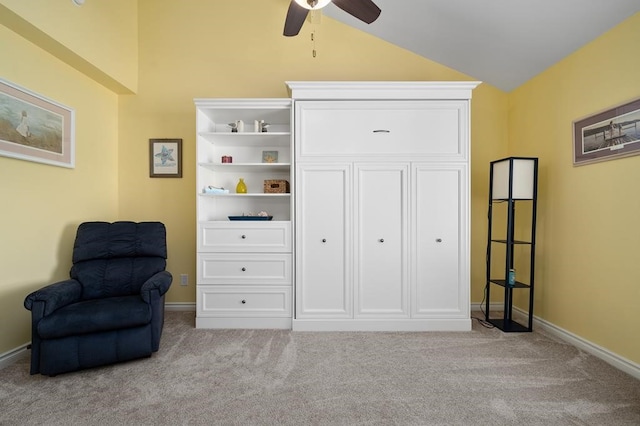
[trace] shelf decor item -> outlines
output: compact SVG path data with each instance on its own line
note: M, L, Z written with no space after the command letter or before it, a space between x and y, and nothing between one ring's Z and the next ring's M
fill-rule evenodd
M490 162L489 220L486 265L486 301L485 320L505 332L531 332L533 316L535 249L538 159L530 157L511 157ZM528 291L528 320L526 326L517 322L512 317L514 291ZM492 284L504 289L504 304L501 318L491 317L490 302ZM529 247L528 265L519 265L529 270L528 278L519 273L516 279L514 259L516 247ZM494 230L494 215L500 217L495 211L498 205L506 205L506 227L505 231ZM492 258L498 246L503 246L505 255L504 262L496 272L492 270ZM526 220L516 228L516 203L521 206ZM524 235L530 233L527 239L516 239L516 233ZM530 217L530 224L526 223ZM496 237L494 233L501 236Z
M247 187L245 183L243 178L239 178L239 180L236 186L236 193L241 194L246 194L247 192Z
M289 182L285 180L281 180L275 179L277 180L264 180L264 193L289 193L290 189Z
M277 163L278 161L278 151L262 151L262 162L265 163Z

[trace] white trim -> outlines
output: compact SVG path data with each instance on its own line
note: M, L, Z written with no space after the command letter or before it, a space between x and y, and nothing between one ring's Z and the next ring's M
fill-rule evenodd
M10 365L18 361L21 357L27 356L28 352L27 349L30 343L26 343L12 350L11 350L0 355L0 369Z
M196 303L194 302L166 302L165 305L165 311L196 311Z
M550 334L606 362L616 368L632 376L637 379L640 379L640 365L613 352L549 322L534 315L534 330L536 326ZM527 316L528 312L513 306L513 311L519 315L523 316Z
M616 368L640 380L640 365L594 343L534 315L533 320L534 331L538 328L606 362ZM514 306L513 313L520 320L527 321L528 316L528 312L524 310ZM502 302L489 304L491 311L501 311L505 308ZM480 311L480 303L475 303L471 304L471 311ZM485 305L482 303L483 310Z
M196 317L196 328L201 329L280 329L289 330L292 328L291 321L292 321L291 317L273 317L251 318L234 318L212 317Z
M287 86L294 101L304 99L347 99L351 100L364 99L462 99L467 100L471 99L471 91L482 82L476 81L352 81L285 81Z
M293 331L404 331L408 332L429 331L471 331L471 320L466 318L454 319L442 318L440 319L379 319L375 320L365 319L349 319L345 320L331 319L293 319Z

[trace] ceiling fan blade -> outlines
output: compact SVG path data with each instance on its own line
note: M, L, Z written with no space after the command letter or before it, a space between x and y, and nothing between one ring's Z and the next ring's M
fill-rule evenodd
M344 11L366 23L370 24L378 18L382 10L371 0L331 0L335 5Z
M284 31L284 36L294 36L298 34L300 30L303 25L308 13L308 10L300 6L293 0L291 2L287 14L285 22Z

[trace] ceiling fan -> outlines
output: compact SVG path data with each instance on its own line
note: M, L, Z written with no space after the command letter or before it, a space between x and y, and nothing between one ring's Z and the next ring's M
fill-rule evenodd
M379 16L382 10L371 0L291 0L285 21L284 32L284 36L294 36L298 34L307 16L309 10L319 10L332 2L338 7L356 18L368 24L373 23Z

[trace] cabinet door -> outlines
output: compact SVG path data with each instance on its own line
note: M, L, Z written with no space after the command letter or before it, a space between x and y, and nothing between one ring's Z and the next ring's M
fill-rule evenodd
M355 236L355 283L356 317L365 318L380 318L387 317L400 318L409 316L408 301L408 274L406 256L408 252L407 232L408 220L408 164L387 164L385 165L356 165L355 172L356 199L354 228Z
M412 222L413 247L412 270L413 308L412 317L447 318L468 318L469 312L468 227L468 181L466 165L437 166L416 164L412 169L415 205Z
M296 114L301 125L297 126L296 137L300 142L297 153L299 159L309 160L315 157L330 156L346 156L361 157L365 155L383 156L388 159L400 156L430 155L431 160L461 161L465 159L468 151L465 126L467 122L468 110L468 102L460 100L435 101L428 100L346 101L342 100L330 101L296 101Z
M308 165L298 166L296 178L297 185L296 194L296 318L348 318L352 316L352 306L350 278L350 220L350 165L331 164L333 165Z

